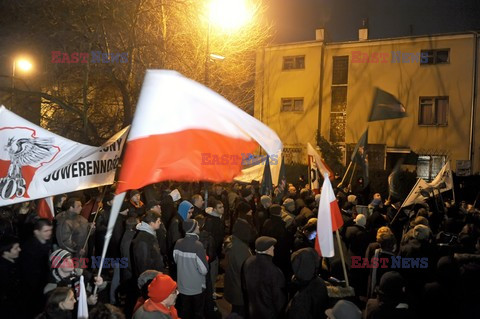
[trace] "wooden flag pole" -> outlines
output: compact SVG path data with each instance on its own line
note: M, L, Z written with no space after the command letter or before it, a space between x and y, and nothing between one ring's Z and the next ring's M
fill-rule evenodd
M351 190L351 185L353 177L355 173L357 164L356 163L355 161L351 176L349 182L348 187L348 191L351 192L352 188Z
M103 187L101 200L102 200L98 205L97 211L95 215L91 225L90 225L86 240L82 248L83 251L85 251L85 249L92 231L92 229L96 226L94 226L96 219L100 212L100 205L102 202L105 195L107 189L107 185ZM90 214L91 214L95 205L95 203L94 201ZM84 256L79 256L82 257ZM95 200L96 202L96 199Z
M338 229L336 232L335 230L338 245L340 253L341 260L342 262L342 266L346 284L347 287L349 287L349 281L346 268L345 260L341 243L341 240Z
M343 186L343 183L348 173L348 171L349 171L352 164L352 161L350 161L349 166L348 166L346 171L345 172L343 177L341 181L337 186L337 188L341 188L339 187Z

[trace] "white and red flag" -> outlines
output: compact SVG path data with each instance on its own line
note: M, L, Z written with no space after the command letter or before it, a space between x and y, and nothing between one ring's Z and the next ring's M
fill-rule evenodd
M317 219L317 238L315 242L315 248L319 255L325 257L332 257L335 255L334 248L333 237L332 233L337 230L343 225L343 221L337 201L330 181L327 174L325 174L321 194Z
M51 221L53 220L55 216L54 211L53 197L49 196L50 197L43 198L38 200L37 205L37 214L39 217L48 219Z
M123 164L118 182L117 194L132 189L137 189L146 185L166 180L228 182L241 173L242 165L242 154L253 153L258 144L271 156L282 150L282 144L276 133L264 124L240 109L220 95L206 87L174 71L162 70L147 70L128 139Z

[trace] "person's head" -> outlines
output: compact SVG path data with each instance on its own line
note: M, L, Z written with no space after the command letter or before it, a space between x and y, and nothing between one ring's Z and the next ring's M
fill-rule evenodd
M4 236L0 241L0 256L8 260L12 261L19 257L19 254L21 250L20 246L20 242L18 238L11 236Z
M200 227L196 219L188 219L184 221L182 225L185 232L186 233L190 233L199 234L200 232Z
M393 235L393 233L390 228L386 226L381 226L377 231L376 237L376 241L379 242L380 238L384 235L381 234L388 234Z
M55 208L56 207L57 207L61 208L67 199L67 195L65 194L58 194L60 195L56 195L53 200Z
M339 300L334 307L326 310L325 313L328 319L359 319L362 317L362 313L360 309L353 303L349 301L345 300Z
M239 218L245 219L248 214L252 212L252 210L249 204L244 202L240 202L237 206L236 210Z
M203 229L205 225L205 219L204 215L200 214L196 216L195 216L194 220L197 221L199 229L202 230L203 230Z
M153 230L156 230L160 228L161 224L161 214L152 210L146 212L142 219L142 221L149 225Z
M213 204L213 210L219 215L223 215L224 213L224 206L223 202L216 200Z
M60 276L65 277L72 273L72 272L75 268L74 269L74 264L72 258L72 254L66 250L62 249L58 249L56 250L50 254L49 258L51 266L51 268L57 270L60 275Z
M193 205L200 209L202 209L204 204L204 201L201 195L197 194L196 194L192 196L192 201Z
M270 215L273 216L281 216L282 212L282 208L281 206L277 204L274 204L270 206L269 211Z
M255 242L255 250L257 254L264 254L272 256L274 256L274 246L277 242L276 238L266 236L262 236L258 238L257 238Z
M52 235L52 226L51 222L47 219L43 218L39 218L41 219L36 220L34 224L34 228L33 229L34 235L39 241L43 243L51 239Z
M394 252L396 249L396 241L395 237L393 233L386 233L388 232L378 235L377 233L377 241L380 245L381 249L385 251Z
M413 234L414 238L420 241L427 241L429 240L431 236L431 232L430 228L424 225L420 224L418 225L416 225L413 230Z
M89 318L92 319L125 319L125 316L123 312L118 308L113 305L109 304L105 304L100 302L96 304L96 306L89 311Z
M137 285L142 296L145 300L148 299L148 287L152 280L161 272L154 270L149 269L151 270L146 270L138 277L137 281Z
M221 195L223 191L223 189L222 185L218 184L215 184L214 187L214 191L216 195Z
M161 209L160 201L152 200L148 201L146 208L147 211L150 210L154 211L160 214L161 214L162 210Z
M108 194L107 192L103 198L103 205L106 206L112 206L114 197L115 197L114 193L109 192Z
M140 192L137 190L132 190L130 193L130 200L134 203L138 205L140 203L141 195L140 197Z
M260 199L260 201L262 205L265 209L270 207L272 204L272 200L270 196L266 195L262 195Z
M296 207L295 206L295 202L292 198L288 198L284 200L283 205L288 212L292 213L294 212Z
M394 271L389 271L384 274L381 278L378 289L378 300L385 302L393 302L398 303L402 301L405 290L405 282L402 276L398 272Z
M253 197L252 191L251 188L253 188L249 185L247 186L241 190L241 195L246 201L250 201Z
M292 269L295 275L295 277L301 281L309 281L314 278L317 272L319 265L320 259L317 252L312 248L303 248L298 250L292 254L291 259Z
M74 293L72 289L68 287L57 287L49 294L45 308L48 315L49 314L53 313L57 310L60 309L65 311L69 311L73 310L76 302Z
M366 219L365 215L361 214L358 214L354 220L356 225L363 227L365 227L366 223Z
M288 188L288 195L295 196L297 191L296 190L295 186L291 185Z
M190 219L193 213L194 207L189 201L184 200L184 201L181 202L178 208L178 213L181 217L183 221Z
M77 197L71 197L73 198L69 198L66 204L67 209L69 212L73 212L77 214L78 214L81 212L82 208L82 204L81 200Z
M178 295L177 285L175 281L169 276L164 274L158 274L151 282L148 288L148 295L153 303L160 303L168 308L175 305L176 299Z

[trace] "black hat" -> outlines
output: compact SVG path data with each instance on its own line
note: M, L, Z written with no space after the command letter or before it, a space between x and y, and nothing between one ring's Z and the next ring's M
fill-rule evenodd
M309 281L315 276L317 268L319 267L319 258L318 254L314 249L309 247L310 248L304 248L297 251L292 254L291 258L292 268L296 277L302 281Z
M148 202L146 206L146 209L147 211L154 207L155 206L162 204L160 202L160 201L155 200L152 200L148 201Z
M378 289L378 293L382 295L384 299L389 299L399 301L403 295L403 291L405 284L403 277L399 273L395 271L389 271L384 274L381 279Z
M267 250L271 247L275 245L277 242L278 241L274 238L266 236L260 236L255 242L255 250L258 252L263 252Z
M241 190L241 195L243 198L247 197L252 194L251 189L249 188L245 188Z
M237 212L239 216L245 216L248 212L252 210L252 209L248 203L241 201L237 206Z
M190 233L194 231L198 225L198 222L196 220L192 219L188 219L183 222L183 228L186 233Z
M274 205L270 206L269 211L271 215L277 216L281 216L282 209L280 205L276 204L272 204Z

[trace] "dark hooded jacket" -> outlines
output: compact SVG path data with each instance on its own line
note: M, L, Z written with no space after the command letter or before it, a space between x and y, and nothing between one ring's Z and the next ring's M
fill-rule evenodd
M287 310L287 319L304 319L325 318L325 310L328 309L329 303L327 288L323 280L317 276L317 271L319 264L319 257L315 250L311 248L303 248L292 254L292 267L294 272L294 276L292 280L292 289L291 293L294 294L292 299L288 305Z

